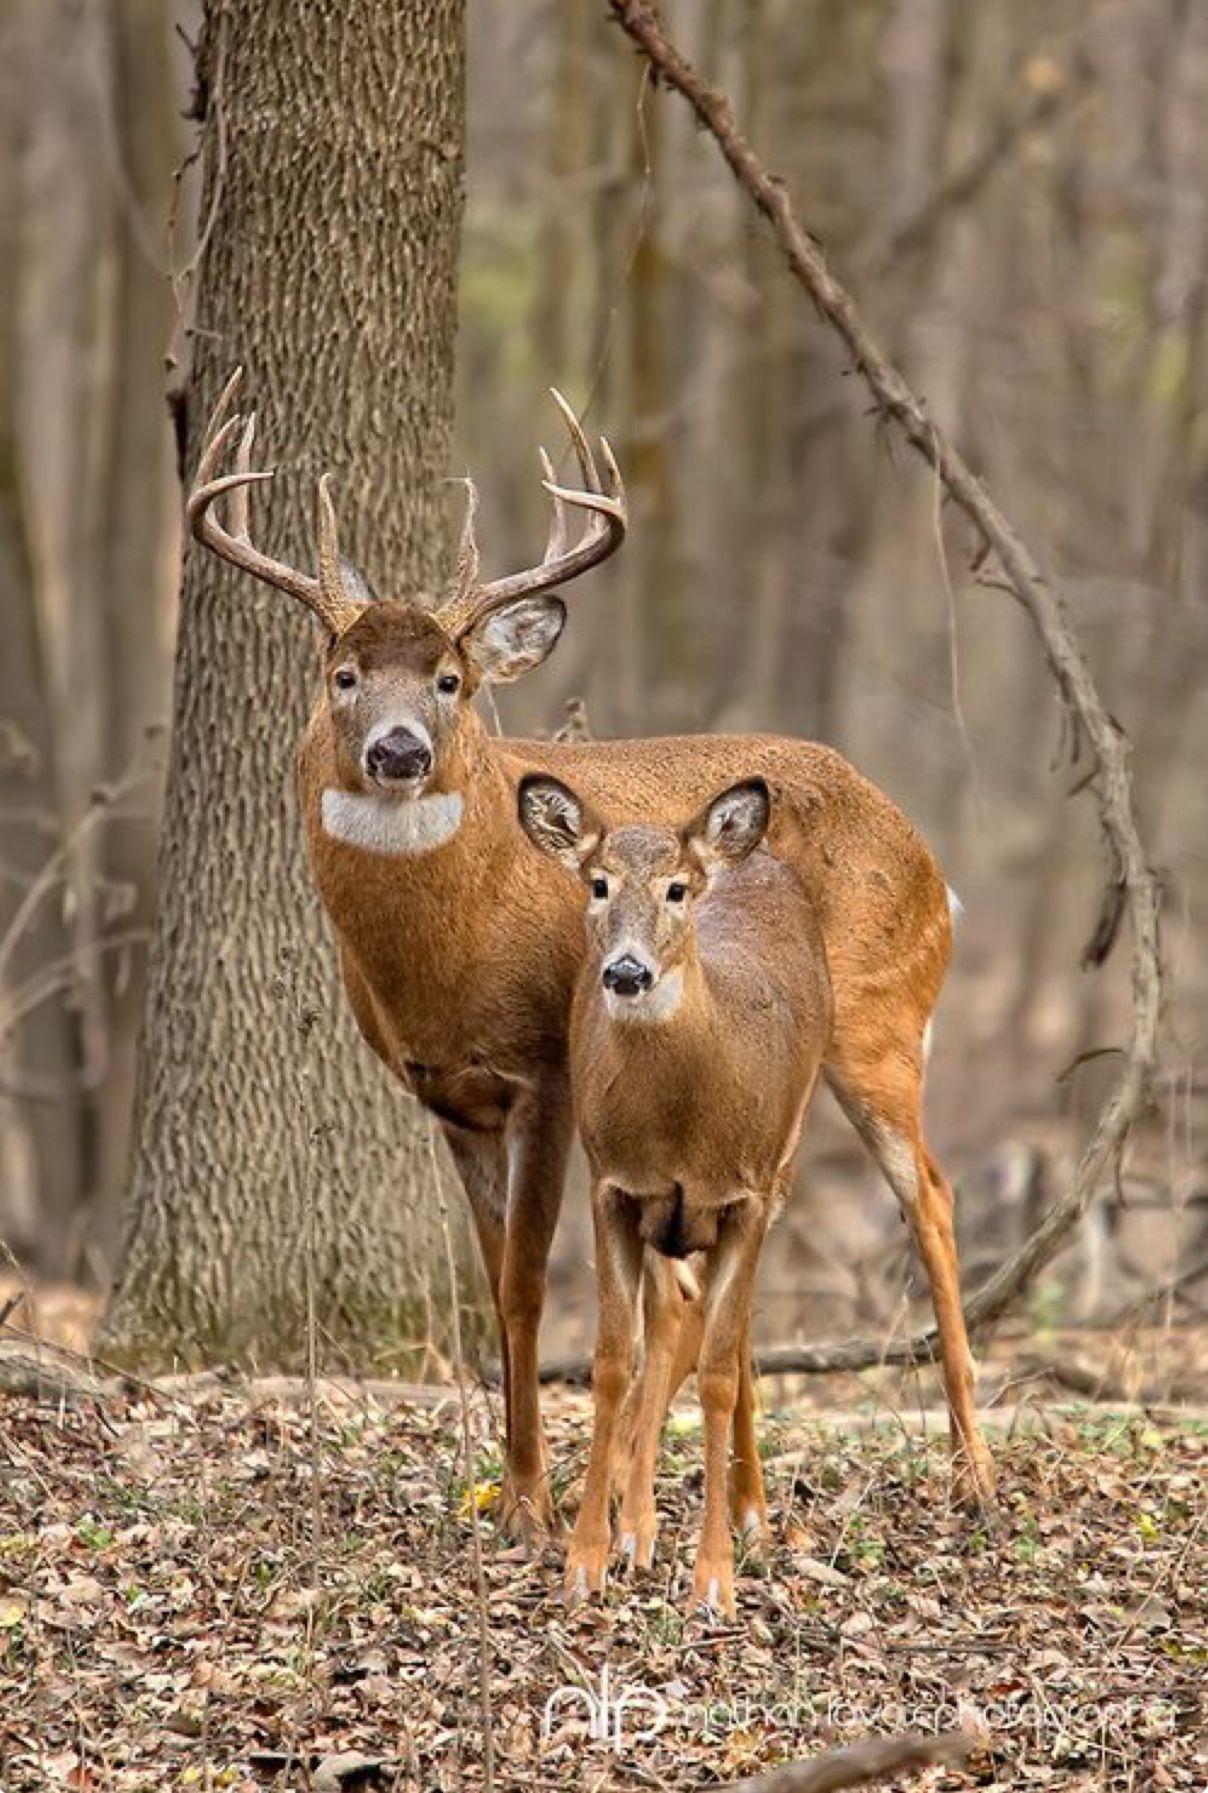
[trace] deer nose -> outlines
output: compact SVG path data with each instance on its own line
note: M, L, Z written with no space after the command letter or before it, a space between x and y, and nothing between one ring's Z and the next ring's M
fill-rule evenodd
M425 776L432 768L432 751L428 743L406 728L396 727L374 740L366 750L365 763L369 774L378 780L404 780Z
M625 997L632 997L650 989L654 981L653 971L631 955L624 955L604 965L602 976L604 988L614 994Z

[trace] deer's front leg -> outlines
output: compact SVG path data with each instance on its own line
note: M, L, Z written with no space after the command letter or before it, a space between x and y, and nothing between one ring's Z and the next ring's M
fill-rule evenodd
M700 1340L700 1304L687 1298L681 1287L672 1262L649 1250L644 1255L642 1286L644 1325L644 1360L638 1377L630 1392L631 1413L627 1405L631 1447L624 1480L620 1523L622 1552L639 1568L652 1567L657 1526L654 1484L660 1442L669 1404L687 1374L694 1368Z
M503 1132L478 1133L447 1123L442 1130L468 1199L494 1307L499 1334L506 1437L511 1435L508 1338L501 1307L501 1282L504 1253L507 1188L507 1156ZM505 1466L503 1506L505 1513L514 1509L509 1466Z
M730 1470L730 1501L733 1526L746 1541L749 1548L759 1550L767 1544L769 1536L768 1509L756 1428L756 1399L752 1345L749 1319L739 1345L739 1380L733 1432L733 1454Z
M705 1504L694 1574L693 1602L728 1615L734 1614L733 1544L730 1526L728 1476L731 1440L741 1375L741 1351L746 1347L755 1274L767 1223L767 1210L754 1199L745 1199L724 1212L710 1260L698 1378L704 1422L705 1466Z
M503 1524L517 1538L533 1547L543 1542L553 1517L540 1415L538 1344L549 1254L559 1212L572 1127L569 1087L564 1075L549 1074L512 1118L509 1145L510 1167L498 1303L507 1389L507 1472Z
M609 1499L613 1458L621 1406L632 1375L642 1248L633 1201L607 1184L599 1184L593 1192L598 1298L598 1329L593 1365L593 1428L587 1475L567 1561L566 1586L571 1596L580 1597L603 1589L610 1547Z

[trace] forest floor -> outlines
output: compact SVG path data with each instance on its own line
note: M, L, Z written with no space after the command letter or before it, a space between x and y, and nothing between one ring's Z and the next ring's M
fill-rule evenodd
M529 1561L496 1533L498 1401L479 1389L469 1395L470 1465L455 1390L376 1398L355 1385L239 1382L210 1376L59 1399L0 1394L0 1787L5 1791L376 1787L433 1790L484 1786L483 1738L488 1710L495 1788L704 1788L871 1733L970 1726L982 1740L964 1768L927 1770L914 1787L1201 1789L1208 1778L1205 1737L1208 1422L1195 1408L1073 1405L1039 1385L989 1414L1002 1494L994 1514L974 1521L952 1508L939 1426L909 1405L921 1385L846 1378L825 1412L797 1401L771 1407L761 1424L776 1533L770 1561L741 1564L738 1620L723 1625L686 1609L701 1488L699 1427L691 1401L672 1417L660 1475L661 1540L654 1574L613 1583L602 1605L565 1606L556 1551ZM558 1492L565 1500L583 1466L590 1397L553 1389L545 1396Z

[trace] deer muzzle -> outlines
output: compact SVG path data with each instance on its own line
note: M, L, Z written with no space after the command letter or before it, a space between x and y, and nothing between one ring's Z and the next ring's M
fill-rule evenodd
M622 997L637 997L652 988L654 981L654 971L630 954L625 953L607 962L602 969L602 982L605 990L614 995Z
M376 783L386 785L414 782L427 777L432 768L433 756L431 742L412 729L396 725L369 740L364 755L365 771Z

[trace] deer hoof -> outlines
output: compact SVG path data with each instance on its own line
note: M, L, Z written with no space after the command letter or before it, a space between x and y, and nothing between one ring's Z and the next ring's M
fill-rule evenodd
M735 1617L735 1599L732 1570L722 1567L714 1571L698 1568L695 1575L692 1602L693 1607L703 1609L710 1616Z
M602 1594L606 1584L606 1565L594 1552L586 1555L573 1554L568 1562L564 1583L565 1596L570 1604L578 1604L597 1594Z
M629 1524L622 1518L622 1529L619 1546L620 1555L632 1569L650 1570L653 1566L658 1523L652 1515Z
M547 1499L507 1493L506 1489L500 1505L499 1522L500 1528L508 1539L532 1556L539 1556L550 1542L553 1525L553 1514Z
M994 1504L996 1485L996 1472L993 1460L986 1446L980 1440L972 1447L960 1446L954 1459L952 1487L954 1500L963 1508L976 1512Z
M770 1540L770 1528L766 1509L750 1504L737 1517L737 1528L745 1548L749 1554L759 1554L767 1548Z

